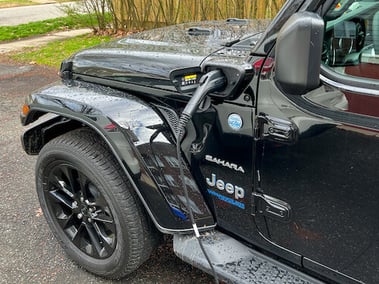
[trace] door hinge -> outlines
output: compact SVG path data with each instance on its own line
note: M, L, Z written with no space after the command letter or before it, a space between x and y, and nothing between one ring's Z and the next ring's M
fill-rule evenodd
M269 140L288 144L292 144L296 142L298 133L296 125L290 121L270 116L263 113L260 113L257 117L256 130L255 137L259 139L265 139Z
M287 203L283 201L273 197L264 194L258 193L253 193L253 215L263 215L281 222L289 222L291 218L291 206Z

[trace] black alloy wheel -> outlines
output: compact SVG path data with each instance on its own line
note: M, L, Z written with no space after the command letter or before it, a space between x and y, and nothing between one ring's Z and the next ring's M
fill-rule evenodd
M114 251L116 244L116 230L115 221L111 213L109 205L99 190L88 177L69 164L64 161L58 161L54 163L47 181L46 190L44 190L45 198L48 202L47 206L52 216L55 216L57 222L62 230L75 246L88 255L92 257L102 259L110 256Z
M137 269L150 255L154 247L158 244L159 236L156 230L146 215L138 197L135 193L119 164L100 137L91 131L84 128L67 133L52 140L43 147L38 158L36 168L36 185L38 197L45 217L50 228L68 255L82 267L95 274L112 279L119 279Z

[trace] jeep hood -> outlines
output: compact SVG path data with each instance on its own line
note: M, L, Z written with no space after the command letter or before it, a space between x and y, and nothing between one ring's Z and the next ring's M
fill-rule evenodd
M172 70L190 67L198 67L209 56L238 57L245 58L248 54L258 39L261 31L265 30L270 21L266 20L251 20L229 19L225 21L219 21L188 23L156 29L134 34L127 37L78 52L62 64L61 73L69 71L75 77L84 80L89 77L94 78L108 79L143 85L155 84L157 80L167 81Z

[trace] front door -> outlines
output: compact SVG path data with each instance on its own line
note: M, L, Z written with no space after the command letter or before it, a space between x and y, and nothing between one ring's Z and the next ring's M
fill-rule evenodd
M339 1L323 16L326 23L325 41L322 62L321 87L302 96L294 96L282 93L276 86L273 78L261 78L260 84L257 113L264 117L273 117L289 123L297 130L297 138L291 141L261 140L257 145L262 157L257 169L259 184L257 195L272 197L283 202L278 206L277 217L263 211L255 216L257 226L265 239L278 249L289 250L301 256L303 266L343 282L358 280L367 283L379 283L379 1ZM344 4L350 6L342 12L338 11ZM257 203L263 202L256 198Z

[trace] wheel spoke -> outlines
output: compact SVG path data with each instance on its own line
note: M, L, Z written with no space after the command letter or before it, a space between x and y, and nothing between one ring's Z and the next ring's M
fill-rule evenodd
M112 216L110 216L103 212L99 212L97 211L92 217L92 219L102 223L106 223L113 224L113 220Z
M103 245L102 255L103 257L107 255L111 254L114 249L115 241L115 236L112 231L112 233L110 236L105 233L98 225L97 223L94 223L94 227L98 235L101 240L101 244Z
M73 195L75 194L78 186L77 185L77 179L75 173L77 173L77 171L67 166L63 166L65 167L61 167L62 175L63 175L62 178L64 181L64 177L67 181L67 183L65 189L71 193Z
M69 199L66 195L62 194L60 191L56 190L52 190L50 191L49 192L49 196L51 196L54 200L59 202L59 203L64 205L72 210L76 209L77 208L77 204Z
M71 225L74 225L74 219L75 221L74 214L72 213L68 215L62 210L56 214L57 220L62 229L65 229Z
M93 226L85 223L85 227L88 233L91 243L91 244L95 249L94 251L93 249L93 254L98 257L101 256L102 252L102 245L101 245L96 231Z

